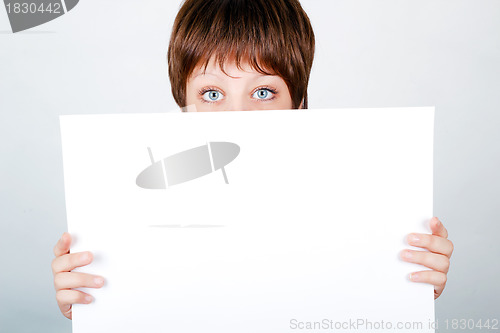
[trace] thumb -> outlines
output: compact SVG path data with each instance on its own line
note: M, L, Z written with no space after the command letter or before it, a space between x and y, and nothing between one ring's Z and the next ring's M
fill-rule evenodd
M61 255L69 253L71 243L72 239L70 234L66 232L64 232L61 237L58 241L54 248L54 255L57 256L61 256Z
M430 227L432 231L432 234L435 235L445 238L449 237L448 236L448 234L447 230L442 223L437 217L433 217L430 221Z

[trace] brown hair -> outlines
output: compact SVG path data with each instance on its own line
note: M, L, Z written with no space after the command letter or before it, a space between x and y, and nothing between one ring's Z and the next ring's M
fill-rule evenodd
M307 88L315 51L315 37L309 18L302 8L298 0L185 0L175 19L168 50L168 59L169 75L174 99L180 107L186 106L186 90L188 78L196 67L204 64L205 70L213 55L224 74L224 64L226 60L235 60L237 67L241 70L241 61L247 61L257 71L263 74L278 75L286 82L293 102L293 108L298 109L303 101L303 107L307 109Z

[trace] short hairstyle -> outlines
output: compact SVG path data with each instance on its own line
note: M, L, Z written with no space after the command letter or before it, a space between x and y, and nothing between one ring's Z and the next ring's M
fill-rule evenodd
M280 76L286 83L290 93L294 109L298 109L303 102L303 108L307 108L307 88L315 50L315 36L309 19L298 0L185 0L176 17L173 27L167 56L170 81L173 95L176 102L180 107L186 107L186 88L189 77L198 66L204 66L205 71L210 59L214 56L222 71L227 74L224 70L224 63L228 60L234 60L238 68L241 69L241 62L246 61L259 73Z

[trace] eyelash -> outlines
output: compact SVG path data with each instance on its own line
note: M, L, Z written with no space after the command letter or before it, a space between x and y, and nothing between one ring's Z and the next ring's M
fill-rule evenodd
M257 91L262 90L266 90L272 93L273 94L272 98L267 99L263 100L262 99L258 99L259 102L268 102L275 99L278 92L277 90L268 86L263 86L255 89L252 93L252 95L256 93Z
M268 102L275 99L278 92L277 90L271 87L267 86L263 86L256 88L251 94L252 96L256 92L260 90L267 90L272 93L273 93L273 97L268 99L264 99L264 100L260 99L257 101L262 102ZM215 87L206 87L198 91L201 98L200 98L202 102L211 104L216 103L217 103L217 101L213 102L208 101L203 98L203 95L207 92L212 91L216 91L222 94L224 93L219 89Z
M211 102L204 99L203 96L206 92L212 91L216 91L222 94L224 93L220 90L214 87L205 87L199 91L200 99L202 102L212 104L218 102Z

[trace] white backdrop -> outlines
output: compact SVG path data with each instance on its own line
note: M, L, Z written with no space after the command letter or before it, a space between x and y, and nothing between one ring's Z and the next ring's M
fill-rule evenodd
M440 324L438 331L446 327L445 320L498 318L500 286L495 282L500 272L495 256L500 250L495 235L499 233L499 170L500 84L500 2L493 0L378 0L301 0L310 17L317 37L317 53L309 87L310 108L353 107L436 106L434 212L444 223L455 246L446 289L436 303L436 316ZM60 136L58 118L59 114L143 112L165 112L177 107L171 97L167 70L166 53L171 26L180 1L83 0L65 16L27 31L12 35L4 7L0 7L0 237L0 332L69 332L72 324L60 314L55 301L50 265L53 246L66 227Z

